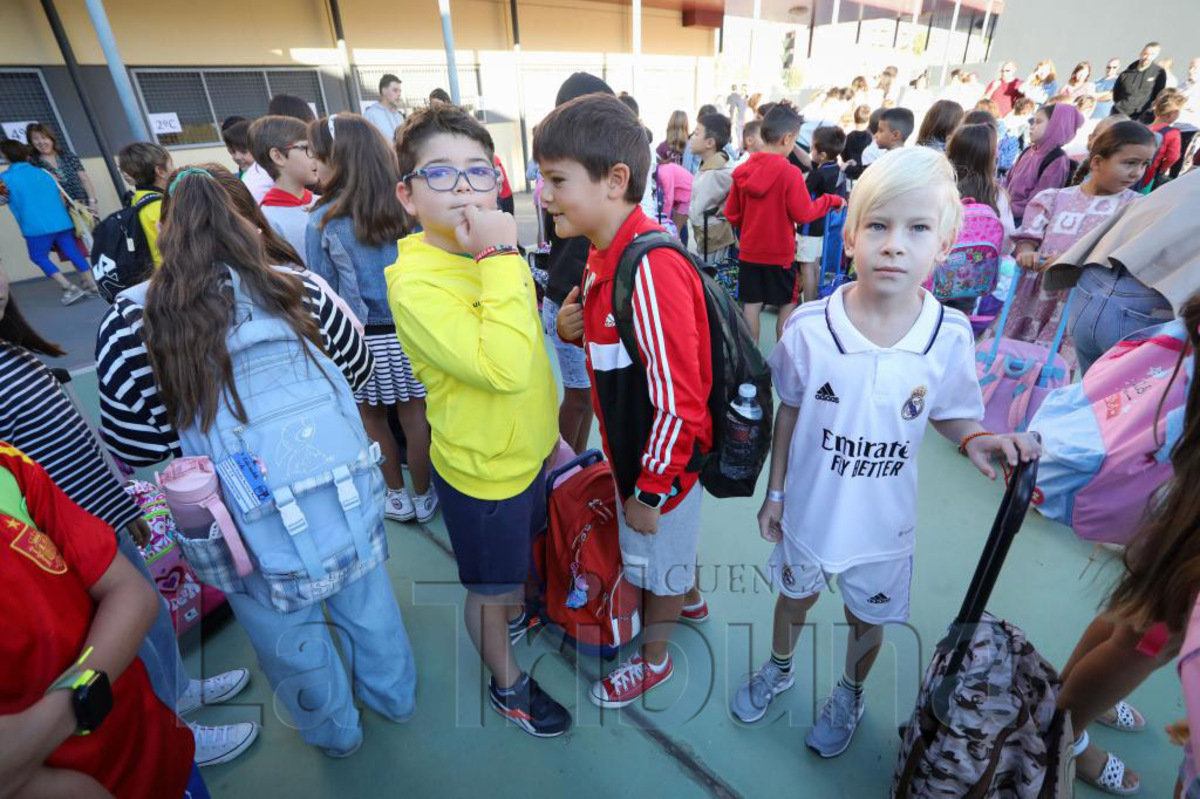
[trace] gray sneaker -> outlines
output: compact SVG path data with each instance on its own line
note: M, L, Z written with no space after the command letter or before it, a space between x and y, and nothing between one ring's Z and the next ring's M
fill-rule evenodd
M771 701L776 696L794 686L794 678L791 672L785 673L769 661L740 686L731 703L731 710L736 717L746 723L754 723L763 718Z
M831 758L842 754L848 746L865 710L865 698L855 699L853 692L840 685L836 685L824 705L815 725L805 737L806 744L823 758Z
M62 293L61 301L62 305L67 306L85 298L88 295L78 287L72 286Z

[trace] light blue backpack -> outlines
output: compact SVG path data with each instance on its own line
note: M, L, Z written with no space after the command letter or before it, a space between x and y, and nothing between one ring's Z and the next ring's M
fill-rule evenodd
M227 507L255 564L255 575L243 581L237 575L221 535L179 541L194 569L224 591L243 591L285 613L324 600L387 559L383 512L385 488L379 467L380 448L366 436L352 392L340 369L325 355L300 339L287 323L263 310L244 290L236 271L230 269L236 316L226 338L235 384L248 422L239 421L224 395L213 425L204 433L196 426L178 431L183 455L209 457L221 476L221 490ZM236 466L237 461L258 463L265 486ZM144 306L147 282L121 294Z

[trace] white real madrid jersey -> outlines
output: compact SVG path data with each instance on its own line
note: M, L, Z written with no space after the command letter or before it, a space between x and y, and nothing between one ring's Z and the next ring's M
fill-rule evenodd
M769 360L780 401L800 409L790 446L783 523L784 533L828 573L839 573L855 565L907 557L914 549L916 517L918 451L929 420L982 419L984 410L974 364L974 338L969 322L961 312L943 306L923 288L923 309L910 331L892 347L880 348L858 332L846 315L843 299L855 286L848 283L825 300L804 305L793 314Z

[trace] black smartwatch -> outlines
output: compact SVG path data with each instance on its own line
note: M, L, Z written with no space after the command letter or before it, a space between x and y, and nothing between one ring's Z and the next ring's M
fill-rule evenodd
M87 668L85 663L92 650L91 647L61 676L50 687L46 693L58 690L70 690L72 695L72 706L76 721L76 735L87 735L99 728L112 709L113 701L110 680L105 672Z
M645 492L635 487L634 492L634 496L637 501L647 507L653 509L659 509L666 499L668 495Z

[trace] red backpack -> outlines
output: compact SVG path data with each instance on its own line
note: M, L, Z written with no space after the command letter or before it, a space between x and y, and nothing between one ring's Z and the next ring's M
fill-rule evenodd
M534 573L533 593L540 607L540 620L561 630L564 641L583 654L614 658L620 648L641 633L640 590L626 579L619 544L615 481L599 450L590 450L551 473L547 480L548 519L546 532L536 538L533 545Z

